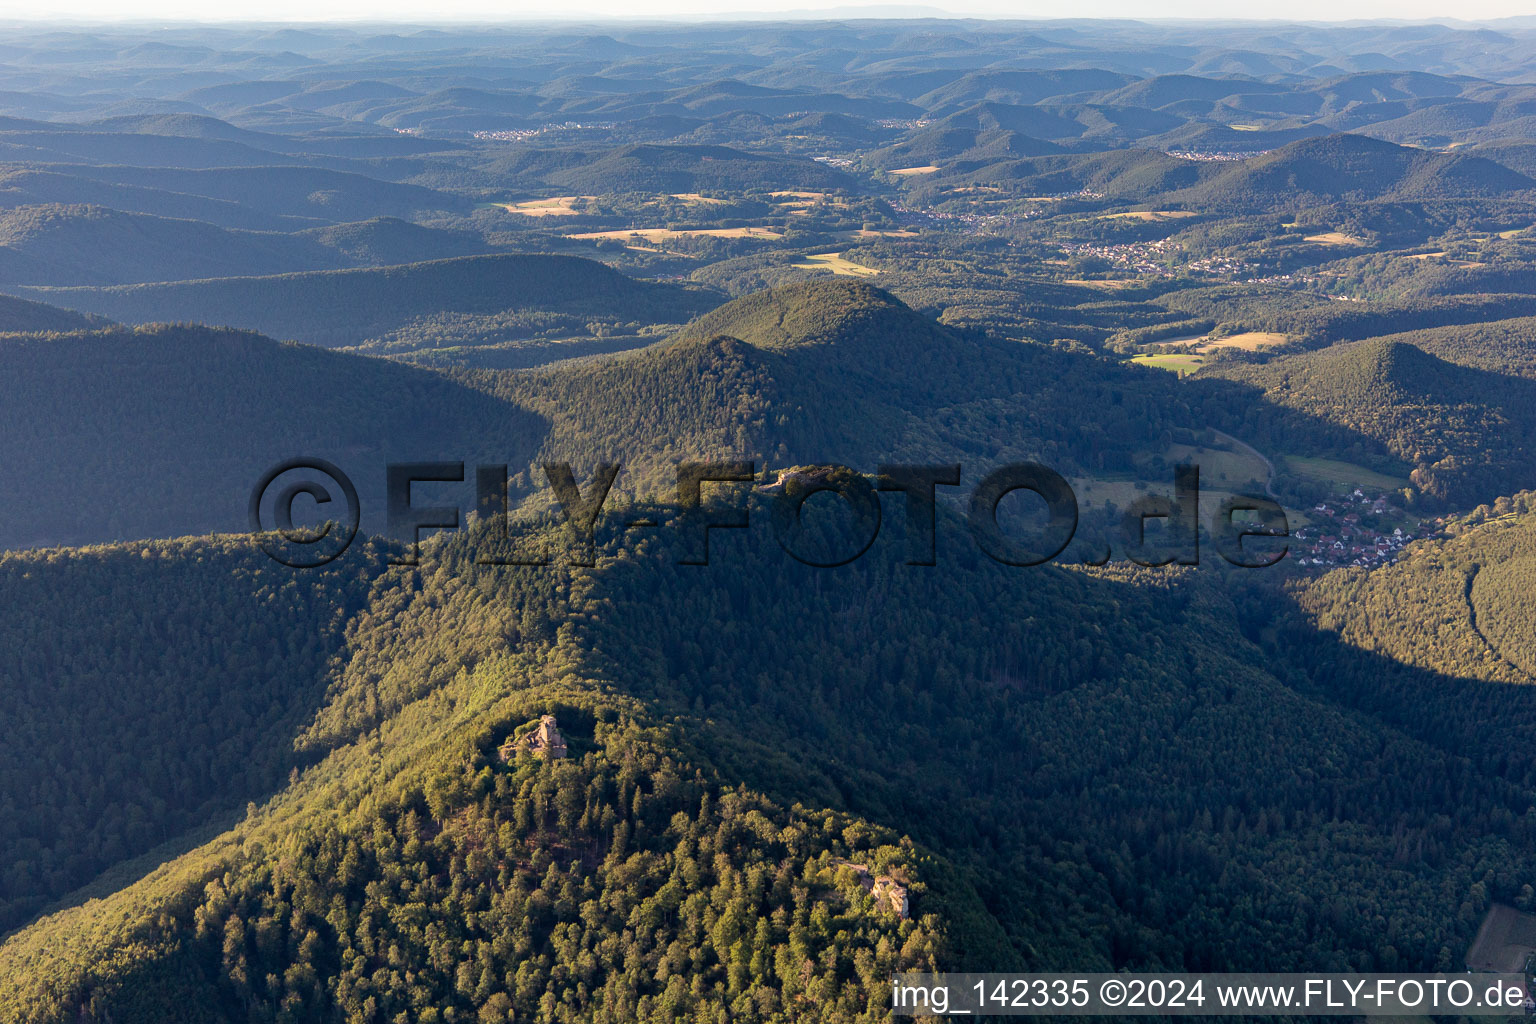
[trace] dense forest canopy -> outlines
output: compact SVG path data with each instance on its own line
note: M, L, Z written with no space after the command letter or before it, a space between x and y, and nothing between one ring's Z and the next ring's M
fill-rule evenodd
M1472 25L908 20L487 26L11 26L0 52L0 709L0 1019L18 1024L886 1022L897 971L1461 971L1486 913L1536 913L1536 643L1530 595L1536 576L1536 30L1524 20ZM1042 531L1046 500L1075 530L1048 564L1015 565ZM297 459L348 486L278 478ZM278 561L326 541L333 559Z

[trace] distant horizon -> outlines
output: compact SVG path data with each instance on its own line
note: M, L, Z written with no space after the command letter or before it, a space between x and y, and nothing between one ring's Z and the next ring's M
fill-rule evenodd
M155 28L191 26L247 27L316 26L354 27L381 26L416 28L539 25L752 23L782 21L910 20L1057 23L1115 21L1344 26L1354 24L1413 25L1429 24L1476 28L1495 23L1524 22L1536 29L1536 11L1521 6L1521 0L1474 0L1451 14L1438 2L1400 4L1384 0L1355 0L1341 5L1320 0L1305 0L1289 6L1286 16L1235 16L1222 0L1174 0L1153 7L1124 0L1089 0L1074 17L1060 17L1040 3L1040 10L1021 10L998 0L973 0L948 8L930 4L854 3L838 0L819 5L813 0L798 0L784 9L719 10L720 0L651 0L621 4L607 0L552 18L543 10L508 9L492 0L450 0L437 6L435 14L424 17L419 6L396 0L331 0L319 4L290 0L234 5L209 14L207 5L189 0L155 0L124 13L122 6L91 0L71 0L41 8L11 0L0 0L0 22L75 29L100 26Z

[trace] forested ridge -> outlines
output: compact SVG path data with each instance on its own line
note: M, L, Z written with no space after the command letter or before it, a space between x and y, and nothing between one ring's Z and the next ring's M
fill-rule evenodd
M7 1024L859 1024L892 1021L891 976L901 970L1459 972L1491 907L1536 910L1536 190L1535 25L927 19L350 27L8 24L0 67L0 464L0 1020ZM1022 488L987 506L984 478L1025 461L1062 474L1076 500L1075 538L1047 565L1007 565L987 553L1036 538L1042 502ZM335 561L306 570L268 558L274 534L245 535L257 526L345 532L351 481L362 531ZM1240 542L1280 561L1248 570L1220 540L1227 511L1278 523L1282 504L1289 536ZM894 463L936 473L931 560L920 496L895 492ZM680 462L730 463L692 511ZM1173 564L1143 562L1194 518ZM327 480L269 475L298 458ZM589 534L577 509L604 494Z
M17 1020L173 1020L394 1018L659 1019L725 1012L742 1019L882 1019L883 977L897 965L1187 969L1451 967L1490 899L1529 900L1523 880L1536 861L1536 829L1519 808L1535 785L1495 750L1474 755L1459 737L1290 679L1328 643L1293 634L1280 659L1242 636L1248 613L1208 577L1151 570L1008 570L951 541L937 570L903 566L898 543L831 573L793 563L763 531L715 537L713 566L677 566L677 534L604 541L596 569L498 569L476 564L500 542L482 531L428 546L421 569L374 570L367 603L348 618L344 646L310 725L293 730L302 768L232 830L95 902L44 919L0 947L7 1015ZM497 756L502 740L555 713L572 747L567 760ZM874 905L840 858L897 876L910 888L910 921ZM364 569L350 554L328 573Z
M0 336L0 428L11 442L0 450L0 502L7 510L0 541L10 547L248 530L246 510L250 490L271 465L300 456L330 458L356 477L366 529L383 530L384 464L411 460L531 458L545 429L539 416L427 371L395 363L277 342L247 332L190 325L164 325Z
M4 747L3 889L0 893L0 927L12 928L99 873L283 786L298 763L290 736L320 697L344 641L344 625L366 602L371 579L382 565L383 553L371 550L325 580L302 581L238 539L182 541L11 554L0 557L0 588L8 613L0 689L13 740ZM129 599L144 592L154 594L153 603Z
M1173 382L1102 361L1077 359L1040 346L1021 346L939 325L871 285L839 281L792 285L735 300L696 320L664 343L616 359L565 364L524 374L464 374L462 379L546 417L552 425L541 454L587 465L628 452L629 475L652 489L670 485L676 458L747 456L781 468L799 463L834 462L870 470L881 460L968 460L974 475L1009 457L1032 458L1066 472L1080 468L1125 469L1167 430L1188 429L1194 418Z
M1536 391L1530 380L1442 359L1397 336L1333 346L1323 351L1275 359L1260 365L1228 364L1204 372L1263 388L1266 399L1374 441L1381 453L1411 467L1410 481L1428 498L1465 504L1491 499L1508 490L1510 480L1529 480L1536 471ZM1266 431L1256 423L1259 442L1275 448L1309 447L1309 440L1292 429ZM1485 349L1480 361L1498 357Z
M635 281L596 262L569 256L501 253L388 267L285 274L272 277L230 277L101 288L31 288L28 293L51 303L136 323L190 320L262 331L275 337L329 347L352 345L405 328L428 329L432 318L448 314L511 318L500 329L521 325L513 314L564 313L601 318L622 314L629 320L650 323L681 322L714 305L709 296L672 285Z

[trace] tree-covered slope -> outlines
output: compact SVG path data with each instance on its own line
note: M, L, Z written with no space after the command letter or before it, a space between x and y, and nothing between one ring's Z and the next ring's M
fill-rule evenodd
M1340 134L1299 141L1261 156L1234 163L1194 187L1168 195L1165 199L1197 209L1293 210L1338 200L1355 201L1384 198L1415 200L1478 197L1510 197L1536 189L1535 180L1483 157L1440 154L1401 146L1360 135Z
M121 1020L224 1020L293 1015L315 1020L402 1012L431 1019L657 1020L723 1010L764 1019L878 1019L885 974L898 966L932 967L944 944L942 915L904 921L872 900L844 859L901 879L917 899L943 872L897 833L822 805L799 806L770 799L714 764L680 723L594 679L586 663L552 675L551 668L581 651L563 639L573 605L592 606L565 574L496 572L475 579L474 551L442 551L447 560L421 576L381 578L372 606L353 620L343 674L300 749L323 759L230 832L109 896L45 920L9 945L0 992L8 1018L44 1020L79 1013ZM545 712L558 713L573 756L549 764L524 754L505 764L496 755L502 740ZM434 684L372 699L375 666L441 666Z
M305 429L263 434L256 410L327 410L400 446L454 442L452 409L520 476L511 544L489 524L425 545L419 568L384 567L367 546L295 582L219 541L12 556L14 598L36 606L26 630L49 631L66 698L101 687L105 650L148 636L115 691L151 694L183 674L229 680L218 757L249 730L246 771L176 754L183 723L131 745L182 798L138 813L132 791L30 785L21 773L9 792L26 850L46 850L48 820L69 821L95 858L36 873L63 902L0 945L0 1015L21 1022L413 1018L444 1020L881 1020L890 971L930 965L995 969L1450 969L1490 900L1516 900L1536 861L1536 830L1510 810L1536 800L1528 753L1472 748L1466 695L1491 684L1465 672L1352 652L1262 585L1252 595L1212 569L1008 568L986 558L947 503L939 511L936 567L909 566L899 501L867 555L834 570L792 560L773 535L774 490L743 483L723 496L749 509L751 528L710 534L708 566L678 564L697 544L671 508L611 497L591 569L563 565L571 539L533 467L541 454L582 462L623 461L650 493L667 494L674 459L744 457L781 468L795 462L962 461L967 477L1004 459L1113 460L1178 422L1159 401L1197 385L1102 359L952 331L861 282L817 282L738 299L643 353L524 373L441 375L227 332L174 328L9 340L18 409L40 380L95 380L73 403L97 416L258 443L315 444ZM1384 406L1447 385L1445 365L1409 346L1370 343L1313 355L1360 359L1295 380ZM1439 731L1403 702L1373 703L1373 658L1412 693L1434 695L1457 728ZM561 761L498 753L546 714L556 715L572 753ZM187 369L249 386L180 420L162 389L192 396ZM849 860L907 886L909 918L873 900ZM176 612L152 621L102 610L153 585ZM17 754L56 759L74 738L37 725ZM98 569L117 581L68 615L58 603ZM1477 621L1520 644L1520 613L1504 608ZM192 685L170 712L193 719L212 690ZM548 550L555 566L511 568L495 562ZM1515 723L1529 720L1521 696L1490 697ZM24 715L46 723L51 705L31 687ZM228 778L212 789L182 778L200 766ZM118 441L144 461L151 435L126 433ZM226 813L244 794L256 804L233 826ZM1353 685L1321 686L1320 663ZM283 606L245 621L251 600ZM115 728L154 729L156 711ZM169 846L138 862L150 834ZM85 475L121 487L104 463Z
M63 332L103 327L108 323L104 318L62 309L42 303L10 296L0 296L0 333Z
M739 298L695 320L671 340L634 354L501 377L481 384L551 420L546 453L587 463L623 458L637 468L664 466L656 458L750 456L781 467L799 462L837 462L871 472L879 461L968 461L974 475L1007 458L1036 458L1062 470L1127 465L1166 429L1190 424L1189 410L1170 379L1128 370L1116 363L949 329L863 282L827 281L791 285Z
M545 430L538 416L430 372L390 362L281 343L240 331L165 325L155 327L0 337L0 503L7 507L0 548L246 530L247 497L269 466L301 456L329 459L355 479L365 527L383 528L384 464L393 461L528 461Z
M595 261L567 256L518 254L464 257L377 268L216 279L105 288L33 288L27 293L69 308L100 313L129 323L188 321L258 330L271 336L329 347L355 345L365 340L414 331L430 334L442 318L500 318L496 328L502 336L515 336L531 326L519 320L553 314L644 323L680 323L715 304L708 294L671 285L637 281Z
M544 174L543 180L553 186L578 192L693 192L723 189L768 190L778 188L811 189L837 188L848 183L847 176L840 170L802 158L791 158L770 154L751 153L723 146L635 145L598 153L582 154L579 163Z
M15 1021L321 1019L404 1014L443 1020L666 1020L702 1014L770 1021L883 1019L889 971L903 967L1241 969L1259 961L1281 969L1450 968L1489 899L1518 899L1521 874L1536 865L1536 836L1504 807L1527 800L1529 786L1372 713L1280 680L1242 632L1229 596L1195 573L1005 569L978 555L955 519L943 514L939 567L906 567L894 540L841 570L819 571L789 560L766 531L767 498L750 501L758 529L715 536L710 567L675 565L683 542L664 508L656 531L607 530L595 569L499 569L481 564L498 543L484 534L431 546L421 569L380 576L299 750L315 763L230 831L99 899L40 920L0 946L0 1004ZM541 714L556 714L572 751L564 761L496 755L507 735L524 735ZM863 863L908 885L909 921L872 902L842 859Z
M307 575L278 566L243 538L175 541L0 555L0 602L7 610L0 660L0 704L11 735L0 764L0 800L5 822L0 838L0 928L11 929L102 872L221 819L283 787L301 762L292 737L320 704L333 660L344 648L346 623L365 603L384 556L371 545L333 574Z
M1412 481L1425 495L1460 503L1490 499L1509 490L1509 483L1536 470L1536 383L1443 360L1403 340L1379 338L1330 347L1322 351L1274 359L1264 364L1220 363L1201 373L1260 388L1266 401L1367 438L1412 468ZM1287 431L1285 418L1251 415L1247 418L1256 431L1274 430L1276 434L1255 439L1278 450L1292 450L1312 439Z
M1536 317L1522 315L1453 327L1430 326L1387 336L1388 340L1410 344L1447 362L1527 379L1536 379ZM1506 308L1511 312L1524 312L1510 302Z
M286 235L227 230L202 222L125 213L94 206L27 206L0 213L0 285L105 285L320 269L337 266L336 254L305 238Z

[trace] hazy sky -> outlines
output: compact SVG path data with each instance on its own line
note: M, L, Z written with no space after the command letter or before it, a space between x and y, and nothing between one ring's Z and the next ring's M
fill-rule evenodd
M902 9L886 0L742 0L734 5L725 0L575 0L559 3L508 0L267 0L47 0L0 0L0 18L28 19L254 21L401 21L419 24L438 20L497 21L602 18L722 18L785 15L804 17L823 11L838 17L856 16L861 8L870 16L961 16L1023 19L1089 17L1328 20L1379 19L1405 20L1482 19L1536 15L1536 0L1289 0L1285 4L1247 5L1224 0L1105 0L945 0Z

